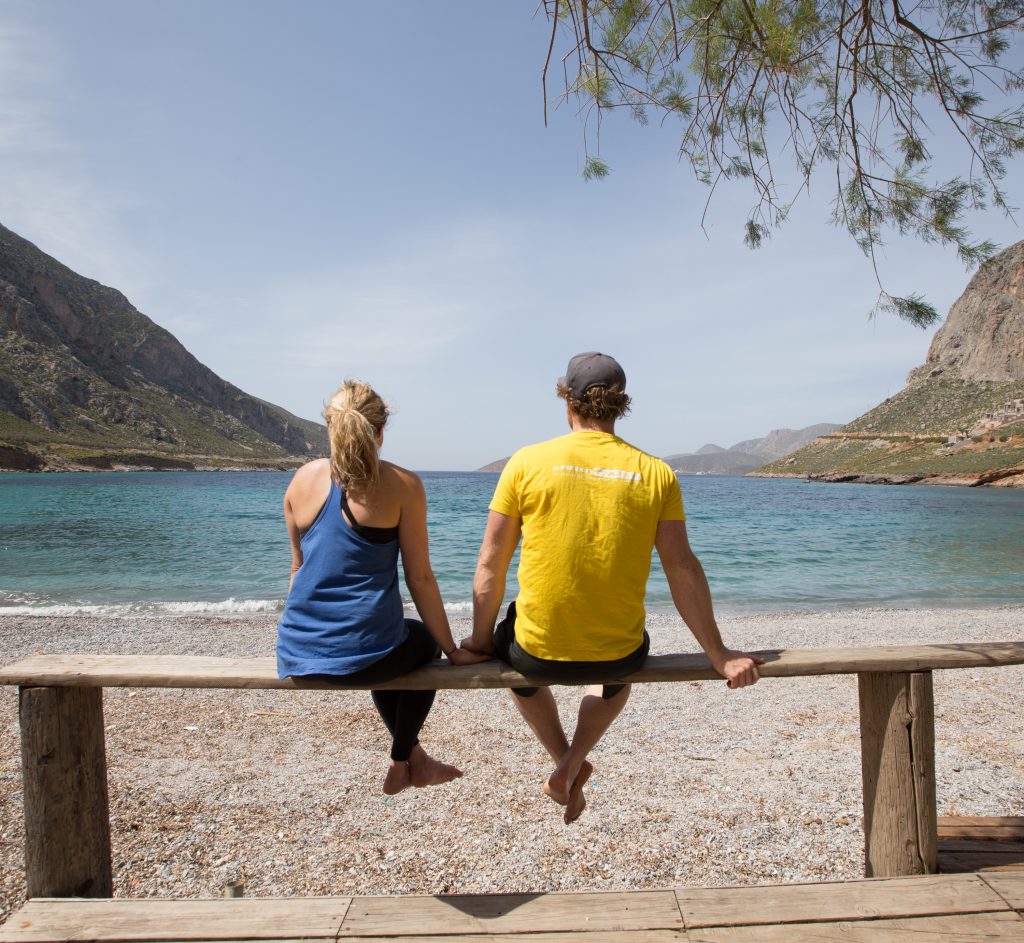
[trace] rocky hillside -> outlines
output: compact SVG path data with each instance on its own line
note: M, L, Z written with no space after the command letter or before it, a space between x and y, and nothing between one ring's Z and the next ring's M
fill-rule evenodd
M0 225L0 469L110 468L291 467L327 449L325 428L247 394L222 379L193 357L172 335L135 309L121 293L77 274Z
M1024 240L1007 249L977 272L933 339L925 364L911 371L905 389L838 431L820 438L807 447L760 470L757 474L803 476L843 481L914 482L961 484L995 484L1024 486Z

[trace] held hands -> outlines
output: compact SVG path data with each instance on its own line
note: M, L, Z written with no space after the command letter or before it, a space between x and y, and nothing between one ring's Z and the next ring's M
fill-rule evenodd
M482 653L469 650L464 647L456 647L446 655L447 659L454 665L472 665L491 660L492 655L488 653Z
M728 688L739 688L755 684L760 676L757 670L756 666L765 662L762 658L742 652L724 648L721 653L716 657L711 658L712 665L716 671L726 679Z
M464 651L484 656L488 658L493 657L494 651L493 641L491 637L485 642L475 640L473 636L469 636L462 639L460 643L460 648Z

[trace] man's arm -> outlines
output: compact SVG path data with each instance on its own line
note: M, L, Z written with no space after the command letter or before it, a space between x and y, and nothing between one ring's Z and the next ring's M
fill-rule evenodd
M521 535L522 520L490 510L474 579L473 598L473 632L471 638L462 640L462 647L475 652L488 654L493 653L493 631L504 595L508 568Z
M658 522L655 545L668 581L674 604L686 624L707 655L714 669L726 679L730 687L736 688L754 684L759 678L756 665L763 662L760 658L726 648L723 642L714 617L710 591L702 566L689 544L685 523L679 520Z

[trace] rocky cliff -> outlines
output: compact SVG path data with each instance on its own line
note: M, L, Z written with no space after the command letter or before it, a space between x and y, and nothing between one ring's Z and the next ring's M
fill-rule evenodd
M972 278L963 294L952 307L946 320L933 339L924 365L911 371L907 381L911 383L947 372L968 381L1007 382L1024 380L1024 240L997 255Z
M0 468L81 467L288 467L327 450L325 429L235 388L193 357L172 335L135 309L120 292L79 275L0 225Z
M829 480L895 483L986 484L1024 486L1024 240L999 254L973 277L933 339L925 363L909 373L906 388L837 432L820 438L794 454L764 467L756 474L804 476Z

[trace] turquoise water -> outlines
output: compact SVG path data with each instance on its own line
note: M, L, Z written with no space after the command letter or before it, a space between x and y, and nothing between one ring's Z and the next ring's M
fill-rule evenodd
M1024 490L830 485L803 481L709 477L682 478L691 542L705 566L719 612L864 606L954 606L1024 603ZM275 611L286 593L290 556L281 513L281 499L290 476L285 473L98 473L0 476L0 612L68 613L137 610L196 612ZM473 571L496 474L426 473L432 560L448 607L455 612L468 611ZM672 603L656 561L647 595L650 608L668 608Z

